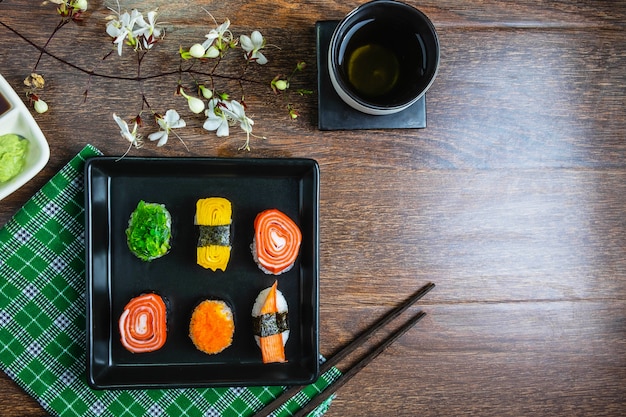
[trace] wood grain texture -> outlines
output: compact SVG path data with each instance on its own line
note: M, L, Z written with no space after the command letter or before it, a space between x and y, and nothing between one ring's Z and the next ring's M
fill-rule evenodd
M624 411L623 396L626 367L616 359L623 355L623 339L614 335L624 332L624 323L612 323L607 318L621 315L625 303L563 302L524 303L444 305L428 307L429 314L410 332L394 344L388 352L354 378L334 402L330 415L366 415L370 416L409 415L439 416L444 415L619 415Z
M190 151L173 139L161 150L150 144L130 154L144 156L311 157L321 166L321 353L330 355L429 280L438 285L420 304L428 316L340 390L327 416L556 415L618 415L626 413L626 106L626 2L589 1L407 0L432 18L441 39L441 66L437 80L427 95L428 127L423 130L317 131L317 96L291 97L301 115L295 122L286 115L283 98L272 95L268 82L276 74L289 72L300 59L310 64L293 82L293 88L316 89L315 21L339 19L362 1L186 1L178 2L154 1L119 2L144 10L158 6L168 35L144 60L142 90L154 108L184 107L174 93L178 79L177 47L201 40L213 24L203 7L219 21L229 17L237 34L259 28L274 47L266 50L271 63L264 67L250 67L243 85L255 133L268 139L252 139L250 153L237 151L245 138L241 133L220 139L200 128L203 120L184 113L189 126L182 136ZM69 69L52 56L44 56L39 66L49 82L45 93L52 110L36 117L52 147L50 163L34 180L0 202L0 225L5 222L86 143L92 143L108 155L120 155L127 149L110 115L114 112L129 118L142 107L132 54L100 60L111 48L104 34L107 1L91 1L85 23L67 26L48 46L48 52L85 70ZM0 1L0 20L41 46L57 22L51 7L23 0ZM0 66L3 75L17 91L36 60L37 49L0 25ZM38 417L46 413L5 375L0 376L0 415ZM238 88L238 83L216 77L221 88ZM226 64L223 71L239 74L239 64ZM183 73L181 84L191 89L194 79Z

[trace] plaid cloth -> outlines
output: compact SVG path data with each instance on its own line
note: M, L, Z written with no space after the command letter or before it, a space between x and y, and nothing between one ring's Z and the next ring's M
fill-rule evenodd
M88 145L44 186L0 231L0 365L3 371L54 416L110 416L115 417L158 416L249 416L279 395L285 387L252 387L189 389L122 390L91 390L86 383L85 287L84 238L83 169L86 158L101 154L94 146ZM333 368L275 412L274 416L288 416L297 411L313 397L341 375L338 369ZM320 416L327 411L331 398L309 415Z

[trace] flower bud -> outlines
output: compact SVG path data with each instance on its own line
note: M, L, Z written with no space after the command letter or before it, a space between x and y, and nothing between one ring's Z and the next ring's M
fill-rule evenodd
M211 99L213 95L212 91L204 86L205 85L199 85L199 89L203 97L207 99Z
M48 106L46 102L41 99L39 99L34 102L34 107L35 111L41 114L47 112L48 110Z
M285 80L277 80L275 83L275 87L279 90L283 91L287 89L289 85L287 81Z
M75 0L73 6L75 10L86 11L88 7L88 1L86 0Z
M182 87L179 85L177 90L179 94L183 96L188 102L189 107L192 112L198 114L204 111L205 107L204 102L200 99L196 97L190 96L186 94Z
M297 70L301 71L305 69L306 67L306 62L302 61L301 61L297 63Z
M205 51L204 47L200 44L195 44L190 48L189 52L192 57L197 58L201 58L205 55Z
M219 56L220 54L220 52L218 48L214 46L210 46L206 52L206 54L205 56L209 58L215 58Z
M204 103L201 99L194 97L188 96L187 98L189 107L192 112L196 114L202 113L203 112L205 108L205 104Z

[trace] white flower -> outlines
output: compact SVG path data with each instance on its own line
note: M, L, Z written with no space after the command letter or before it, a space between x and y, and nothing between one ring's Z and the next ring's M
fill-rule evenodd
M154 38L161 35L161 30L156 27L156 11L148 13L148 23L144 20L143 16L137 9L133 9L129 15L128 11L118 15L119 19L115 19L108 22L106 29L108 35L114 38L113 43L117 45L118 53L121 57L124 43L125 43L137 50L142 47L142 43L147 49L151 48Z
M137 148L141 148L142 144L140 135L138 135L137 130L138 127L136 121L132 132L130 131L127 123L122 119L114 113L113 118L118 125L120 129L120 135L124 138L129 141L131 146L135 146Z
M125 41L136 49L138 45L137 41L134 37L133 32L136 21L142 16L135 8L130 15L127 11L119 16L119 20L111 20L107 25L106 32L114 39L113 43L117 45L118 51L118 55L122 56L122 48Z
M250 135L252 131L253 120L246 116L244 106L240 103L234 100L229 101L225 100L220 100L215 98L209 101L209 107L205 112L207 119L202 127L209 131L216 131L217 137L224 137L229 135L229 124L238 124L246 134L246 142L239 149L243 149L250 150L249 143Z
M215 29L210 30L210 32L205 36L207 39L202 45L205 50L208 50L215 40L222 41L229 43L232 41L232 33L228 29L230 25L230 20L226 18L225 22L220 25Z
M247 117L243 105L233 99L226 108L225 112L228 118L234 122L239 124L242 130L246 131L246 140L244 144L238 150L250 150L249 142L250 140L250 135L252 131L253 120Z
M157 122L162 130L152 133L147 137L152 141L158 140L157 146L160 147L166 144L171 130L172 129L185 127L186 123L179 115L174 109L169 109L166 113L164 117L157 117Z
M117 38L122 32L122 25L120 21L120 20L113 19L108 22L106 27L106 31L108 35L114 38Z
M140 28L133 31L133 35L138 38L141 38L146 49L150 49L155 41L155 38L159 38L161 35L161 29L157 27L156 19L157 15L157 10L148 12L148 22L146 22L141 14L140 14L135 23Z
M243 35L240 36L240 41L242 49L246 52L244 55L245 58L250 61L255 61L261 65L265 64L268 62L267 58L259 51L265 46L265 41L262 35L259 31L253 31L250 37Z
M226 115L222 110L225 106L224 102L216 98L209 100L208 109L204 112L207 118L203 126L203 128L209 131L216 131L216 135L219 137L224 137L229 135L229 124Z
M204 36L207 38L202 44L194 44L189 50L188 55L195 58L215 58L219 56L232 46L233 40L233 35L228 29L230 25L230 20L226 18L226 21L214 29L211 29L209 33ZM184 59L188 59L186 56Z
M238 102L234 100L230 100L232 101L226 103L226 108L222 111L226 114L227 118L240 125L241 129L248 133L252 131L253 120L247 117L243 105Z

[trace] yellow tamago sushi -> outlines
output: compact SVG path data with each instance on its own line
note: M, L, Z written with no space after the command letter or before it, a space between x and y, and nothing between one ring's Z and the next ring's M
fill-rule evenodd
M230 231L232 222L232 206L230 201L221 197L211 197L198 200L196 206L195 224L199 226L199 237L197 247L197 264L206 269L210 269L214 271L220 270L225 271L230 258L231 248L231 235Z

